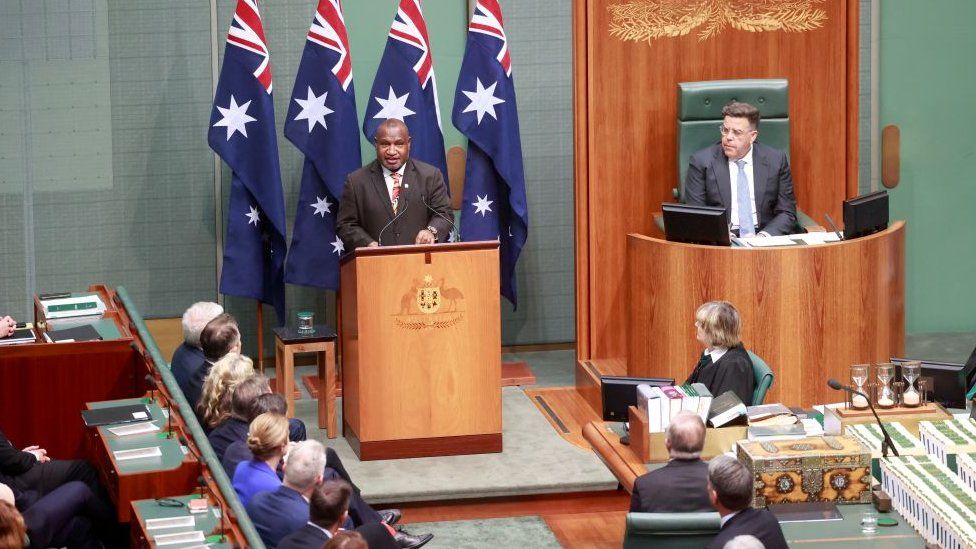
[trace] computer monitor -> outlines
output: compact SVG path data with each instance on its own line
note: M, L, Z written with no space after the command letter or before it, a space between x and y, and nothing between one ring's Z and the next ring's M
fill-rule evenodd
M966 409L966 394L976 380L976 359L972 359L966 364L922 360L916 361L921 363L921 378L925 380L929 400L940 403L947 408L957 408ZM901 379L901 364L914 361L910 359L893 357L890 361L896 365L896 378Z
M608 421L628 421L628 407L637 405L637 385L646 384L653 386L667 386L674 385L674 378L649 378L614 376L601 376L601 385L603 409L603 420Z
M882 190L848 199L843 202L844 238L848 240L865 236L886 229L889 221L889 203L887 191Z
M727 210L721 207L701 206L673 203L663 203L662 208L666 237L668 241L721 246L730 246L729 223Z

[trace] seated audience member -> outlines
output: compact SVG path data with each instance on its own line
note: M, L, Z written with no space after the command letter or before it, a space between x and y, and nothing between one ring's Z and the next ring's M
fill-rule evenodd
M217 303L209 302L197 302L190 306L184 313L182 319L182 325L184 341L174 352L170 365L171 371L179 386L186 396L191 381L204 366L206 361L200 342L201 333L207 324L223 312L223 307ZM196 401L192 401L188 398L190 405L195 407ZM205 377L205 373L200 376L201 381Z
M266 413L258 416L250 425L247 440L247 444L252 454L252 459L239 463L232 477L233 486L242 504L246 506L254 495L263 491L274 491L282 484L277 475L277 468L288 447L288 421L282 414Z
M695 413L685 410L674 417L666 430L665 445L669 452L670 460L665 466L643 475L635 481L630 508L630 512L690 512L709 511L713 509L707 488L708 474L708 465L700 459L705 437L705 427L700 417Z
M265 394L271 394L267 378L260 374L255 374L236 385L231 396L229 416L212 430L208 435L208 440L218 459L223 460L227 448L235 442L246 443L249 423L258 415L270 410L264 410L252 416L251 411L258 397ZM297 418L290 418L289 423L289 440L296 442L307 439L305 424ZM232 477L234 469L231 469L227 474ZM279 412L284 415L285 411Z
M5 317L0 318L0 338L7 337L13 334L15 330L16 323L12 317L8 316L3 316Z
M218 315L205 325L200 335L200 343L204 356L204 361L191 368L187 374L186 386L180 385L189 404L195 409L201 397L202 387L214 363L230 353L240 353L242 347L240 334L238 325L234 317L225 313Z
M713 505L721 517L721 530L713 540L707 545L707 549L723 549L728 542L740 535L751 535L756 537L766 549L786 549L787 545L778 521L768 509L752 509L754 479L748 469L736 459L722 454L711 460L708 469L708 484L709 496Z
M246 509L259 534L266 545L275 546L286 536L302 528L309 519L308 499L315 488L323 482L325 471L325 452L322 444L314 440L307 440L293 445L284 464L284 479L282 485L274 492L260 492L252 497ZM400 548L420 547L431 539L433 535L413 536L404 530L396 531L390 527L390 531Z
M254 375L253 361L248 357L233 352L226 355L215 363L207 375L196 411L202 427L208 432L227 419L230 415L230 406L234 388L240 383Z
M19 510L29 538L31 547L100 547L99 536L106 547L112 547L124 542L121 530L114 527L115 521L113 510L80 481L71 481L38 498L36 494L17 492L0 482L0 500L6 500L14 504L19 501L22 506Z
M26 533L23 519L14 506L6 501L0 501L0 547L18 549L24 548Z
M732 304L724 301L713 301L702 304L696 311L696 321L697 337L705 349L697 365L685 383L703 383L716 398L731 389L746 406L751 405L755 384L752 361L740 340L741 326L739 312Z
M385 547L394 549L398 547L391 534L383 525L376 523L361 526L354 531L339 530L348 517L348 507L352 492L351 486L343 480L326 480L312 492L309 504L309 521L300 529L285 537L278 545L278 549L297 549L307 547L320 547L330 540L342 540L353 535L363 543L363 547L374 549ZM355 547L355 545L339 545L345 547ZM365 544L369 539L369 546Z
M374 545L367 543L365 538L358 532L354 531L346 531L345 530L336 533L323 547L323 549L368 549Z

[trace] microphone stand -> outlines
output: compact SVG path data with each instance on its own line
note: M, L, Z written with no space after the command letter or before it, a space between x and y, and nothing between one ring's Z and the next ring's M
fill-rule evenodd
M449 240L453 235L454 239L454 243L460 241L460 235L458 230L454 222L444 215L431 207L426 201L424 195L421 195L422 201L429 211L433 212L434 214L448 222L451 226L451 230L449 234Z
M197 479L200 490L200 496L205 497L205 490L213 497L215 506L220 510L220 537L219 541L222 542L226 540L225 510L221 504L221 500L211 488L204 474L200 474ZM186 447L198 460L201 466L201 472L203 472L204 462L203 457L192 448L185 436L181 434L179 440L182 445Z
M889 433L880 419L870 399L866 394L851 387L843 385L832 379L827 384L834 389L840 389L863 397L867 401L870 408L883 435L882 446L882 456L887 459L889 450L897 457L899 457L899 453L892 440Z
M378 236L377 241L380 246L382 246L382 237L384 232L406 212L408 207L408 203L404 197L403 203L404 201L403 207L381 230Z
M173 416L174 412L172 404L165 392L159 389L156 379L150 374L146 374L145 380L149 386L153 400L155 401L155 394L158 390L159 395L163 397L166 402L168 412L167 415L167 431L166 438L170 440L173 436Z

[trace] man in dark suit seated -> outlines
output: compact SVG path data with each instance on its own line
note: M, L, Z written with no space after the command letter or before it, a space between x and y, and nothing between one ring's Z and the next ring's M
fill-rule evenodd
M309 504L309 521L300 529L285 537L278 545L278 549L297 549L311 547L321 547L336 535L348 514L348 507L352 491L351 485L341 480L326 480L312 492ZM370 549L386 548L395 549L399 547L387 530L381 524L374 523L358 527L354 531L359 532L366 540Z
M436 167L410 158L410 136L406 125L398 119L388 119L379 126L374 137L377 159L348 176L338 210L336 230L348 252L358 247L386 245L431 244L445 240L453 226L453 214L443 176Z
M211 302L197 302L190 306L184 313L182 317L182 326L184 341L174 352L170 365L171 371L180 387L186 392L184 388L188 383L194 372L205 362L205 358L200 341L201 334L206 325L224 311L221 305Z
M708 492L713 505L721 517L721 529L718 535L707 545L707 549L723 549L726 543L740 535L752 535L762 542L766 549L784 549L788 547L780 526L774 515L766 509L755 509L751 507L753 492L754 480L748 469L734 458L723 455L711 460L708 467Z
M682 411L672 420L667 429L665 437L665 445L670 455L670 461L663 467L643 475L635 481L630 508L630 512L690 512L711 511L713 507L709 497L707 486L708 478L708 466L700 457L705 435L705 426L700 417L689 411Z
M769 236L796 233L796 202L789 162L785 153L757 142L760 114L757 108L746 103L732 102L723 108L724 121L720 127L721 141L691 155L685 181L684 199L687 204L724 207L728 210L732 233L738 236Z
M183 393L191 407L196 408L201 397L203 384L214 363L229 353L233 352L240 353L242 344L238 323L232 315L222 312L206 324L200 335L200 343L204 358L189 363L185 372L180 374L184 382L174 374Z
M101 547L98 540L99 535L107 548L125 542L120 529L113 527L115 520L113 510L91 491L90 487L79 481L70 481L39 497L33 492L24 493L0 482L0 501L6 501L17 507L24 521L31 547L45 548L50 547Z
M284 467L284 479L281 487L272 492L260 492L253 497L246 507L247 512L264 543L270 547L275 547L283 538L300 529L307 523L309 515L308 501L312 493L324 480L326 458L323 445L316 440L307 440L294 445L286 457ZM416 548L425 544L433 538L431 534L415 536L404 530L394 530L391 526L383 525L401 548Z
M274 411L283 415L287 415L287 411L271 410L266 409L255 413L255 405L262 396L271 394L267 378L260 374L256 374L235 386L231 398L231 415L217 426L207 435L212 449L219 459L223 460L227 447L236 442L246 442L250 422L260 414L269 411ZM289 418L289 440L293 442L299 442L307 439L307 432L304 423L296 418ZM233 468L228 475L233 476Z

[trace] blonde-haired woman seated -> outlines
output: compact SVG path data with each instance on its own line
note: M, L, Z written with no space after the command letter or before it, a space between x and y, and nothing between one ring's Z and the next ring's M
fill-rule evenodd
M281 483L276 470L289 445L289 427L287 418L280 414L270 412L259 415L250 423L247 440L247 445L254 458L239 463L234 472L232 483L242 504L246 506L252 497L260 492L277 490Z
M740 340L741 324L739 312L732 304L724 301L713 301L702 304L696 311L697 338L705 347L703 354L686 383L703 383L715 397L730 390L735 392L744 404L751 406L755 383L752 361Z
M246 356L236 353L229 353L214 364L204 382L200 401L197 405L197 414L205 430L210 431L230 416L230 407L233 390L237 385L254 374L253 361Z

